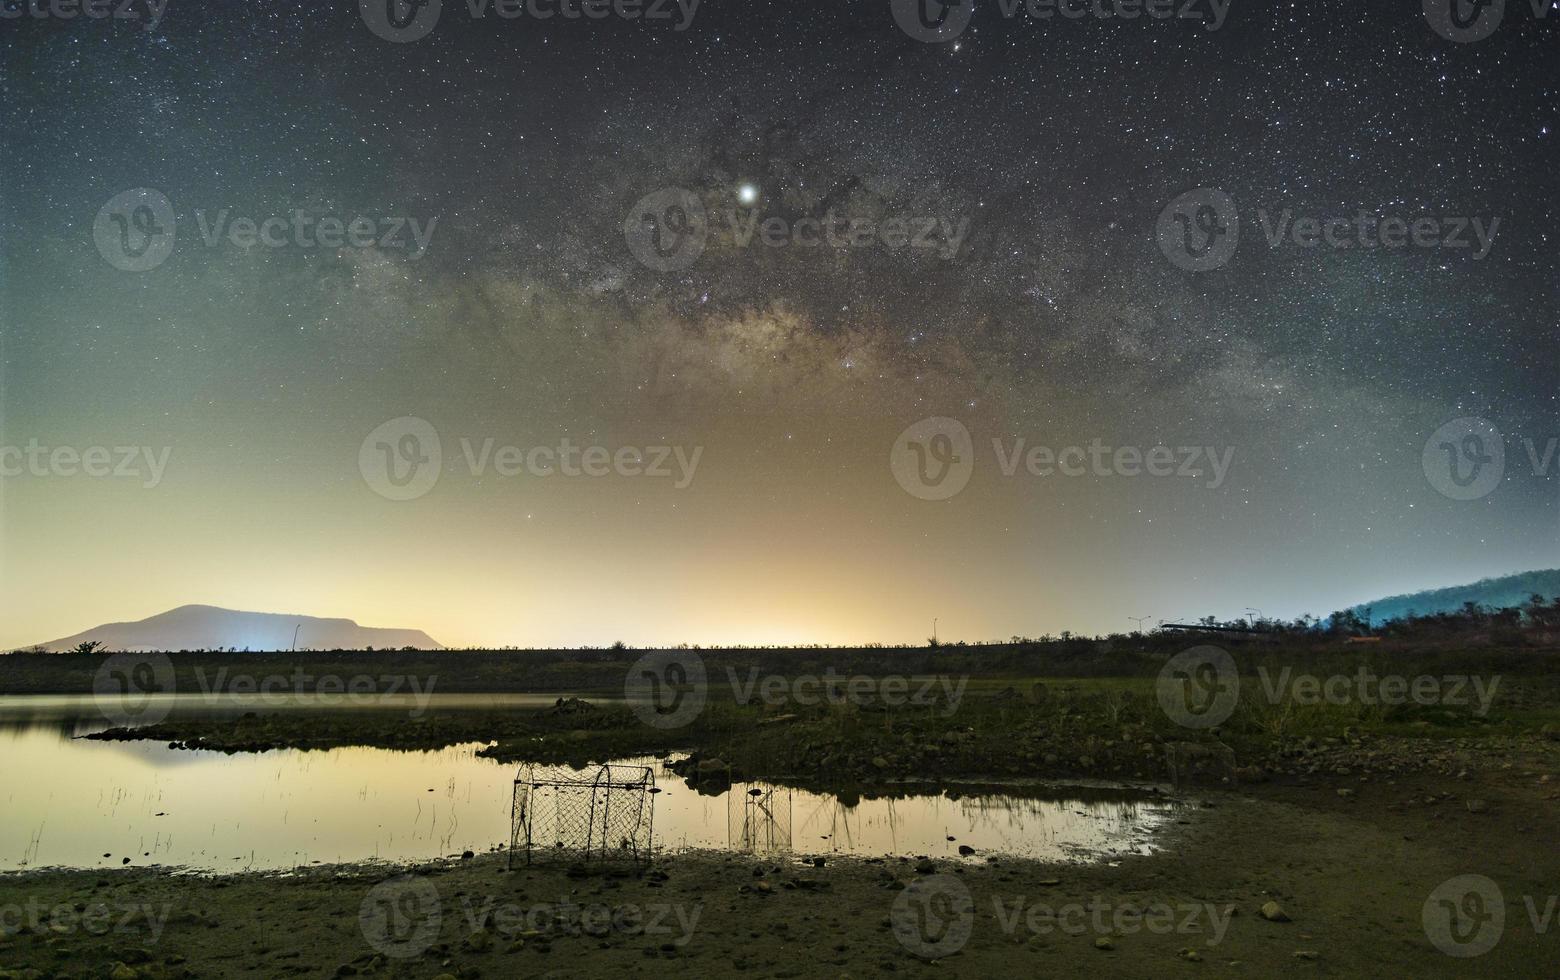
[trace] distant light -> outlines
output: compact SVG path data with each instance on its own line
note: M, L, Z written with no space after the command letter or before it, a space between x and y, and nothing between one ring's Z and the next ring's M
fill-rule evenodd
M757 201L759 194L759 189L754 185L749 183L740 185L738 192L738 199L740 203L747 205L753 204Z

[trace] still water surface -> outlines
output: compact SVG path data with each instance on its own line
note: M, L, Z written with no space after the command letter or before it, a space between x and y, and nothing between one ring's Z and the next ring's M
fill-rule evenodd
M226 872L372 860L423 861L501 846L508 841L511 791L518 766L477 757L478 743L427 751L397 751L364 747L231 754L173 749L160 742L104 742L78 737L110 726L87 697L0 696L0 871L34 867L113 867L157 865ZM783 788L767 799L771 813L757 815L745 803L756 784L738 784L718 795L700 795L653 759L610 761L653 766L660 790L654 799L655 847L742 849L745 823L769 846L801 855L925 855L954 858L961 843L988 853L1082 862L1153 849L1155 836L1175 820L1176 811L1162 798L1123 788L998 787L921 790L897 799L852 799ZM553 695L435 695L427 708L438 712L553 703ZM169 717L223 716L257 707L234 699L177 695Z

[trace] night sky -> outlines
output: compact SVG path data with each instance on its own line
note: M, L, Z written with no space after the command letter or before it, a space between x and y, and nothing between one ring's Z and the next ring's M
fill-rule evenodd
M1559 11L1539 19L1525 0L1511 0L1487 38L1442 37L1418 2L1244 2L1191 4L1192 18L1038 18L983 0L924 42L899 26L890 0L806 4L713 0L654 19L473 16L465 0L446 0L426 37L395 43L369 29L379 3L169 2L154 28L139 0L126 20L21 16L1 20L0 447L146 447L167 461L159 476L92 476L56 462L0 476L0 649L195 602L425 629L446 644L519 645L923 641L937 616L944 640L1130 629L1130 618L1321 614L1379 596L1560 563L1560 462L1544 453L1560 432ZM498 473L498 450L562 445L636 458L675 448L697 467L670 475ZM1022 446L1150 449L1207 446L1190 475L1132 475L1131 456L1069 475L1002 466ZM1331 223L1348 247L1268 240L1284 214ZM428 466L430 429L443 459L434 483L373 474L376 455ZM1385 218L1434 226L1400 247L1360 247ZM293 229L293 214L362 224L356 245ZM275 217L274 245L223 236L221 221ZM1182 259L1231 239L1222 200L1239 216L1238 247L1213 269ZM1441 451L1486 460L1460 483L1435 470ZM968 468L968 485L913 486L950 465ZM857 223L859 238L818 233L824 218ZM783 230L741 241L750 212Z

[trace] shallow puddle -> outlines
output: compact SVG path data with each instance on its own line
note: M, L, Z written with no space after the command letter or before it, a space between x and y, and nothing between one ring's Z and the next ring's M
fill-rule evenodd
M172 749L160 742L106 742L72 737L108 727L77 698L0 697L0 752L5 778L0 784L0 868L166 866L225 872L371 860L422 861L503 846L509 841L513 785L519 766L477 757L478 744L411 752L362 747L232 754ZM926 855L957 858L961 846L973 849L972 861L996 854L1065 861L1094 861L1121 853L1150 851L1155 834L1175 819L1171 803L1151 793L1122 787L906 786L892 798L855 798L743 782L715 795L695 792L654 759L612 761L650 766L655 777L654 849L712 848L780 855ZM233 709L209 704L184 704L179 715ZM482 696L472 707L493 707L494 696ZM458 710L462 705L435 705L434 710Z

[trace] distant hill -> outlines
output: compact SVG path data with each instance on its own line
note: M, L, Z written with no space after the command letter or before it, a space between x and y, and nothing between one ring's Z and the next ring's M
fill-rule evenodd
M295 628L297 633L296 649L332 650L399 649L407 646L422 649L443 649L442 645L420 630L364 627L351 620L239 611L201 605L186 605L139 621L107 624L39 645L48 652L66 652L85 642L99 641L107 651L161 651L233 649L255 651L285 651L293 648Z
M1550 600L1560 595L1560 569L1549 569L1480 580L1471 584L1387 597L1352 607L1352 611L1363 618L1368 608L1371 622L1377 624L1393 619L1405 618L1410 614L1423 615L1460 610L1470 600L1488 608L1501 608L1525 605L1532 594L1537 593Z

